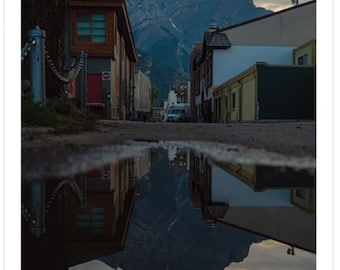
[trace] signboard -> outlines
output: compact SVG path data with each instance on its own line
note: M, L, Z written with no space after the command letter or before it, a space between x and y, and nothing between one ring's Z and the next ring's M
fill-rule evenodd
M103 71L102 74L102 80L111 80L111 72L109 71Z
M109 170L102 170L101 173L101 179L104 180L110 180L111 176L111 174Z

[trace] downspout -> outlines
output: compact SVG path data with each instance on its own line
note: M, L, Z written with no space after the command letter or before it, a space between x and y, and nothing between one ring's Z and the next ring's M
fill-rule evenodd
M64 42L64 77L67 78L68 76L68 72L67 70L71 63L70 40L70 15L68 5L68 0L65 0L65 23ZM69 83L64 83L64 90L65 98L68 99L69 93Z
M258 78L257 68L255 74L254 72L255 84L255 121L258 122L259 120L259 109L258 92L258 83L259 85Z
M119 107L120 115L119 117L121 121L123 118L122 111L123 113L122 107L123 109L122 102L122 84L123 84L122 77L122 42L120 39L119 44L119 77Z

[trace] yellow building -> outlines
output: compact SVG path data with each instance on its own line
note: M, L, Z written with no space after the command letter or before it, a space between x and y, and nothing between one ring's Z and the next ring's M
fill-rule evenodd
M293 61L294 65L309 65L316 66L316 40L312 40L298 47L293 50Z
M315 101L316 81L315 66L306 65L300 66L294 65L271 65L262 62L258 62L253 66L214 89L214 104L215 108L214 115L214 121L219 123L238 122L260 121L273 120L315 120Z

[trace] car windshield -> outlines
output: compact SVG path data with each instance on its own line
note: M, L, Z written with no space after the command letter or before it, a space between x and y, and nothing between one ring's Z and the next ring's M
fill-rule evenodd
M169 114L181 114L181 110L179 109L170 109Z

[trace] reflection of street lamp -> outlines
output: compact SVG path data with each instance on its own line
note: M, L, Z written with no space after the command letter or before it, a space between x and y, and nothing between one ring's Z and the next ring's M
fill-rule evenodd
M294 248L295 247L291 246L292 247L287 249L287 254L290 255L295 255Z

